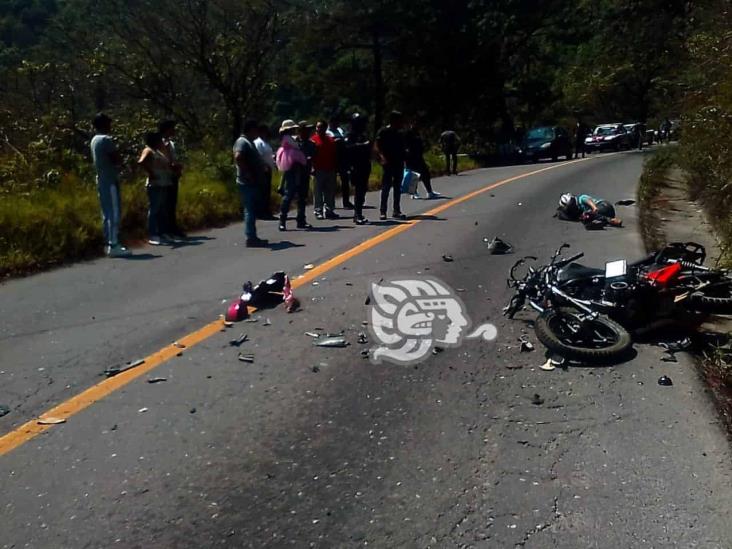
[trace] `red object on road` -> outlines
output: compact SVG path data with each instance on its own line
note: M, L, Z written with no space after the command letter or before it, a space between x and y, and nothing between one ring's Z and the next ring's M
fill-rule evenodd
M231 303L228 308L225 317L226 321L233 322L240 321L246 319L249 315L248 316L247 302L239 298L239 299Z

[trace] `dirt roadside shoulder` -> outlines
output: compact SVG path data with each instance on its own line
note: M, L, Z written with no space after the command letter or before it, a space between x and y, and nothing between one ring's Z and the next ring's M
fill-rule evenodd
M717 266L723 254L723 245L701 205L690 199L683 171L664 160L655 162L651 161L645 167L639 194L639 203L642 235L646 248L649 252L668 242L696 242L704 246L707 252L707 266ZM695 342L694 353L699 372L710 391L731 437L732 435L732 336L732 316L713 316L701 326Z

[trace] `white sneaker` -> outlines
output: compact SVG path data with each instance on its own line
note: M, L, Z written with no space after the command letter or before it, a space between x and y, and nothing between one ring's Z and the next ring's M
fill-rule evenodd
M420 199L420 197L419 193L415 193L413 194L412 194L411 198L414 199Z
M152 237L148 239L148 243L151 245L157 246L161 245L161 241L159 237Z
M441 194L436 192L432 192L428 194L428 198L431 199L435 199L440 197L441 195Z
M108 248L107 256L112 257L126 257L131 255L131 252L127 248L119 244Z

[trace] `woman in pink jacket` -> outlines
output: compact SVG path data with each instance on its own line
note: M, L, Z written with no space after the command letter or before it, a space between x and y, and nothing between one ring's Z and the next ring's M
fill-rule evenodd
M297 227L303 229L313 228L306 221L305 215L308 190L307 185L303 183L307 180L305 172L307 164L306 157L292 135L300 128L293 120L284 120L279 131L281 138L281 145L276 153L276 162L278 170L283 173L279 191L283 196L281 205L279 231L286 231L286 223L290 206L293 199L297 194Z

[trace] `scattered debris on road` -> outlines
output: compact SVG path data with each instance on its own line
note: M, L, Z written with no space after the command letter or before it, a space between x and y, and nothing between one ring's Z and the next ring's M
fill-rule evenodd
M148 408L147 407L143 407L138 410L138 413L144 413L148 411Z
M538 367L543 370L546 371L550 371L555 370L556 366L555 366L552 361L550 357L545 363Z
M166 382L168 378L162 377L153 377L147 379L147 383L152 384L160 383L162 382Z
M513 246L496 236L492 239L487 238L489 237L484 237L482 240L488 244L487 248L492 255L499 255L508 254L513 251Z
M674 353L683 351L689 349L692 345L692 340L688 337L675 341L667 342L663 342L659 343L659 346L665 349L670 353Z
M534 350L535 348L533 344L528 340L528 336L524 335L519 338L520 344L520 351L523 352L530 352Z
M37 424L42 425L54 425L66 423L67 420L65 418L49 417L41 418L37 419Z
M173 344L176 348L183 349L187 348L186 347L186 345L181 343L177 341L174 341Z
M362 358L368 358L370 354L370 351L367 349L365 349L361 351L361 354Z
M326 334L326 335L318 338L314 341L314 345L320 347L325 347L340 348L347 347L349 344L344 337L340 335L336 336L331 336L330 334Z
M368 343L368 339L365 333L361 332L358 334L358 338L357 342L360 344L366 344Z
M266 318L264 322L261 324L264 326L271 326L272 324L271 320L268 318Z
M452 256L447 254L444 254L442 257L443 261L448 262L453 262L454 260Z
M633 199L621 199L623 200L619 200L614 204L621 206L629 206L634 205L636 201Z
M9 406L2 404L0 404L0 417L2 417L10 413L10 411L11 411Z
M305 265L304 266L304 270L310 270L314 268L314 265L312 264L307 264Z
M442 347L436 346L432 349L432 354L435 355L437 355L443 352L444 350Z
M320 334L313 332L305 332L305 336L306 335L312 338L319 338L320 336Z
M320 371L320 367L318 365L314 365L313 367L312 365L312 372L314 373L318 373Z
M196 409L195 407L192 407L189 411L190 414L195 414L197 410Z
M112 377L117 375L123 372L141 365L145 363L145 359L139 359L133 362L129 362L124 366L113 366L108 368L104 370L103 374L108 377Z
M234 322L227 320L225 320L223 324L224 324L224 326L228 328L228 327L232 327L234 324Z
M248 354L241 354L241 352L238 356L238 360L243 362L252 363L254 362L254 355Z
M531 401L533 405L537 405L538 406L543 405L545 401L544 400L539 394L534 394Z
M240 345L248 340L248 338L247 334L243 333L239 336L239 337L230 341L228 345L233 346L239 347Z
M673 385L673 381L669 377L664 375L665 376L661 376L658 380L658 384L662 386L671 386Z

